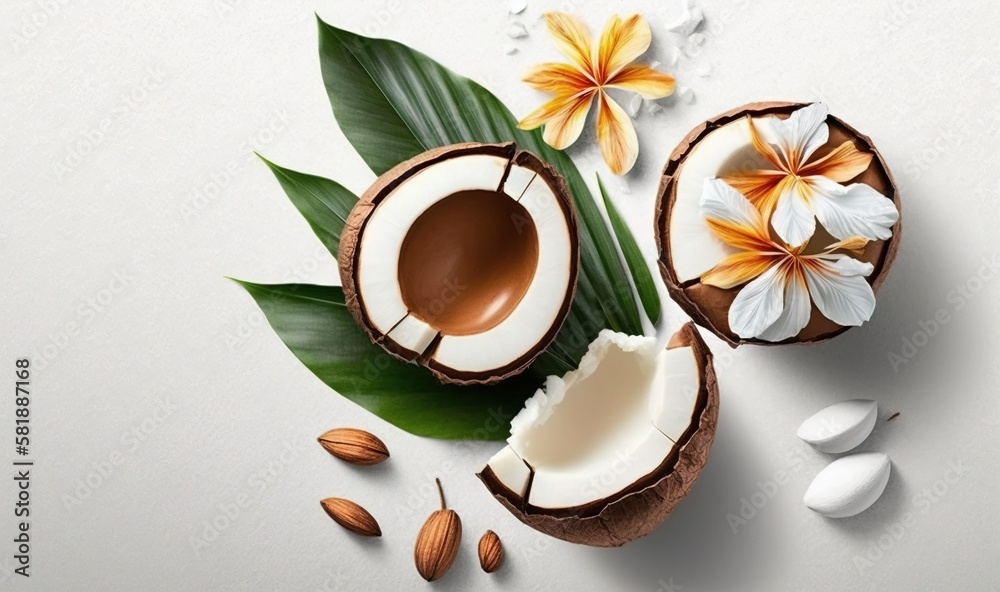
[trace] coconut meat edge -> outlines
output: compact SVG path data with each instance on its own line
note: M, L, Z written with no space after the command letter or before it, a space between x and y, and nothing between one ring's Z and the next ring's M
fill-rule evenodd
M715 177L735 157L753 147L747 118L740 118L709 133L692 147L676 173L676 198L671 207L669 222L669 239L672 266L679 282L683 283L700 277L736 250L722 242L709 228L701 211L700 203L705 179Z
M613 497L656 470L672 452L693 421L700 385L700 374L693 349L689 346L656 352L656 339L651 337L629 336L604 330L593 343L577 369L561 377L549 376L544 389L540 389L513 420L508 445L487 463L499 481L533 507L550 510L578 507Z

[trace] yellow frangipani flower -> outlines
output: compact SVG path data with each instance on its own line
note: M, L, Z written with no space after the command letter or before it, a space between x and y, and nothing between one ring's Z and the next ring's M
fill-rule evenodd
M610 87L636 92L646 99L656 99L671 95L676 84L672 77L632 62L647 50L652 39L649 25L641 15L633 15L623 20L616 15L608 21L595 48L587 27L576 17L561 13L546 13L546 24L557 45L572 63L544 63L532 68L523 80L534 88L555 94L551 100L519 122L520 129L530 130L545 125L543 139L555 149L564 149L577 140L583 128L592 103L597 100L597 139L603 156L611 171L618 175L628 172L635 163L638 153L638 141L632 122L625 112L605 91Z

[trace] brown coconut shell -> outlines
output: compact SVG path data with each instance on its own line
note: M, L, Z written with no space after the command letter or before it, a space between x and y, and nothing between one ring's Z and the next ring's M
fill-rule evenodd
M659 257L659 269L671 297L695 322L709 330L733 347L748 343L769 346L793 343L810 344L828 340L848 330L823 316L814 305L809 323L797 336L781 342L770 342L758 339L743 339L730 330L728 319L729 308L738 293L736 289L724 289L703 284L696 280L684 283L679 281L674 270L668 237L671 212L677 197L677 176L692 148L712 131L747 116L758 117L773 115L783 119L809 103L779 102L761 102L746 105L719 115L699 125L688 134L673 151L664 168L656 203L655 234ZM895 183L883 158L871 140L837 117L831 115L826 119L830 130L829 141L816 152L819 156L850 139L860 151L872 154L874 158L867 170L849 182L867 184L892 200L901 215L894 227L892 235L888 240L869 242L860 260L874 264L874 271L867 279L874 292L879 289L895 259L901 238L902 210Z
M428 368L441 382L465 385L478 384L493 384L521 373L543 352L556 336L567 316L575 293L579 266L579 246L576 217L571 194L565 181L556 169L530 152L518 149L514 142L495 144L469 143L451 145L432 149L403 162L381 175L369 189L361 196L349 215L342 233L338 255L339 270L347 308L358 325L372 341L394 357L405 362L416 362ZM440 334L423 353L412 351L386 338L371 321L362 296L358 293L356 272L360 251L359 246L368 220L375 208L403 182L421 170L448 159L471 154L486 154L507 158L514 164L535 171L553 190L567 222L572 246L570 283L558 314L542 339L524 355L504 366L491 372L473 373L456 371L437 363L431 358L440 340Z
M692 346L700 371L700 385L695 413L695 419L671 453L657 469L616 495L584 506L555 510L533 507L522 497L505 486L488 466L477 475L498 501L523 523L541 532L566 541L593 546L610 547L619 546L651 533L668 517L680 501L687 495L707 461L717 426L719 399L718 385L711 352L693 324L689 321L670 340L667 349Z

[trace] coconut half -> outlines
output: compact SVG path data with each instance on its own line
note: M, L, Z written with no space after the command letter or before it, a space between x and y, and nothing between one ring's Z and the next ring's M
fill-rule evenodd
M478 476L499 502L524 523L542 532L567 541L596 546L619 546L645 535L661 524L691 488L706 461L715 435L718 409L718 389L710 352L691 322L674 335L665 350L658 350L655 337L627 336L604 329L580 362L579 368L560 377L551 376L512 421L509 445L496 454Z
M355 205L347 221L339 249L340 273L348 309L373 341L397 358L428 367L441 381L457 383L493 383L523 371L554 338L570 309L578 270L578 235L571 198L563 178L550 166L512 144L457 144L426 152L385 172Z
M809 323L794 338L776 343L755 338L743 339L729 328L728 310L738 292L702 284L699 277L736 250L718 239L709 229L701 212L700 203L705 179L747 169L771 168L752 146L747 116L758 118L773 116L783 119L807 104L782 102L763 102L750 104L717 116L696 127L675 149L666 163L658 192L655 227L660 271L670 295L695 322L710 330L733 347L746 343L775 345L792 342L813 343L831 338L849 329L825 318L814 306ZM874 155L868 169L849 183L865 183L893 201L898 211L900 205L893 179L882 157L869 138L830 114L826 121L829 128L829 140L816 153L818 157L846 141L852 141L859 150ZM892 228L892 237L886 240L869 242L859 260L873 264L875 270L867 279L874 292L878 290L895 258L900 239L901 217ZM817 226L817 234L833 240L821 227Z

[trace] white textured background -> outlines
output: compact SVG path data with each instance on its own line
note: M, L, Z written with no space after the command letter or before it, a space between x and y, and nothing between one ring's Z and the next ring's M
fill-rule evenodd
M822 346L729 351L715 338L723 397L719 431L709 464L691 494L655 534L618 550L589 549L546 538L523 526L493 501L473 475L499 445L446 443L409 436L339 398L304 369L268 328L250 298L222 275L261 281L335 282L337 269L264 166L251 157L252 148L287 166L326 175L360 193L374 179L335 126L319 74L314 10L340 27L401 40L489 86L521 116L543 98L517 81L528 65L558 57L538 19L559 2L532 0L520 21L531 34L513 42L505 2L201 0L153 1L10 0L0 8L0 303L0 375L24 354L34 361L33 577L11 576L14 489L6 468L0 474L0 590L423 590L412 563L412 543L432 507L431 478L442 475L451 504L463 516L466 538L455 568L435 587L453 590L996 590L1000 587L997 449L1000 445L998 283L991 280L1000 212L997 3L986 0L951 3L917 0L814 2L705 0L707 43L684 56L674 73L698 100L638 116L641 158L632 174L609 185L646 251L652 256L651 212L658 170L678 139L701 120L745 102L770 99L819 100L876 140L902 187L905 240L872 322ZM882 420L864 449L885 451L895 462L887 493L871 510L853 519L826 521L800 503L809 481L830 460L795 439L797 423L820 407L852 396L877 398ZM333 460L314 441L316 434L336 425L366 427L386 439L394 458L381 467L363 471ZM360 541L329 522L316 501L331 494L359 500L381 519L385 537ZM598 28L611 13L637 10L649 17L656 39L649 60L666 56L663 2L574 1L561 3ZM478 571L474 541L489 527L507 544L508 564L492 578ZM948 320L894 369L889 357L941 310ZM0 462L11 460L12 400L0 404ZM605 170L589 140L573 150L582 171ZM744 524L730 525L745 503L761 505ZM684 319L670 302L675 326Z

